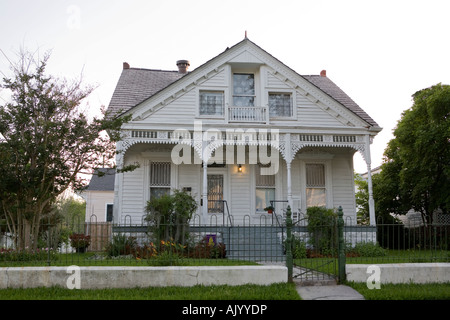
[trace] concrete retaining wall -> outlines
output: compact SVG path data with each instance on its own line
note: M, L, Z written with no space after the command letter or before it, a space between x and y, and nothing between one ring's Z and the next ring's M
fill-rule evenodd
M375 265L363 264L346 264L346 275L348 281L361 282L376 281L379 273L379 283L441 283L450 282L450 263L404 263L400 264L379 264ZM379 272L372 268L369 269L370 266L374 266L379 267Z
M283 282L287 282L287 268L283 266L209 266L187 267L75 267L22 267L0 268L0 288L19 288L48 287L55 286L86 289L117 288L176 286L212 285L234 285L251 284L266 285Z

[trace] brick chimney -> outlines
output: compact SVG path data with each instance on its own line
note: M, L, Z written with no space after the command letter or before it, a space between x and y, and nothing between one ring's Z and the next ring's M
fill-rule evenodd
M177 66L180 74L184 74L187 73L188 68L190 65L189 61L187 60L178 60L176 63Z
M322 77L326 77L326 70L322 70L320 73L321 78Z
M123 62L123 69L129 69L130 67L129 63L125 62Z

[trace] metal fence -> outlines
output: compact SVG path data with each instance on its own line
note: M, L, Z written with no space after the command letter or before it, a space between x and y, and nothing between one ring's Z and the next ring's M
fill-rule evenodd
M37 243L29 242L30 246L19 249L17 238L7 225L0 225L0 267L17 266L47 266L84 265L101 266L106 265L161 266L264 264L287 264L292 279L302 281L330 280L343 279L345 274L345 263L369 263L450 262L450 226L445 224L417 225L378 221L376 226L355 225L350 219L340 220L336 217L329 223L311 227L304 216L296 215L293 222L289 214L272 221L276 222L256 225L209 225L181 224L161 221L157 224L126 224L75 222L42 223Z

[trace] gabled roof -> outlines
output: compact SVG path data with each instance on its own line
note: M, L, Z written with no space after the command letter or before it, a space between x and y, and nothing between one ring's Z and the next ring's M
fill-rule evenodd
M181 74L177 71L169 71L148 69L132 68L124 68L112 97L108 110L113 115L123 114L151 97L157 93L167 88L185 76L192 74L197 70L205 66L228 51L238 46L244 42L248 42L258 48L313 85L370 125L370 126L379 127L377 123L356 103L341 89L332 81L328 77L319 75L301 75L291 69L246 38L244 40L229 48L217 56L206 62L195 70L186 74Z
M114 191L115 174L116 170L111 168L99 168L93 174L87 189L85 190L88 191ZM99 172L103 173L100 175L97 173Z

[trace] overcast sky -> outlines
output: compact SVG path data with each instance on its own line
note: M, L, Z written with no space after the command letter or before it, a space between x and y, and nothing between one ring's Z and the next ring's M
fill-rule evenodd
M381 164L383 152L402 113L412 105L411 95L417 91L438 83L450 84L450 0L407 1L399 0L354 1L338 0L282 0L270 1L256 0L146 1L128 0L124 1L98 0L94 1L38 0L0 0L0 50L0 71L8 75L8 62L4 55L14 61L20 46L42 54L48 50L53 51L47 71L52 74L68 78L77 78L83 72L84 82L99 86L90 97L89 104L94 113L99 113L101 105L108 105L125 61L134 67L169 70L176 70L175 60L190 59L192 70L243 39L246 30L249 39L300 74L318 74L326 68L327 75L363 108L384 129L375 139L371 149L373 168ZM358 154L355 158L355 171L366 172L366 165Z

